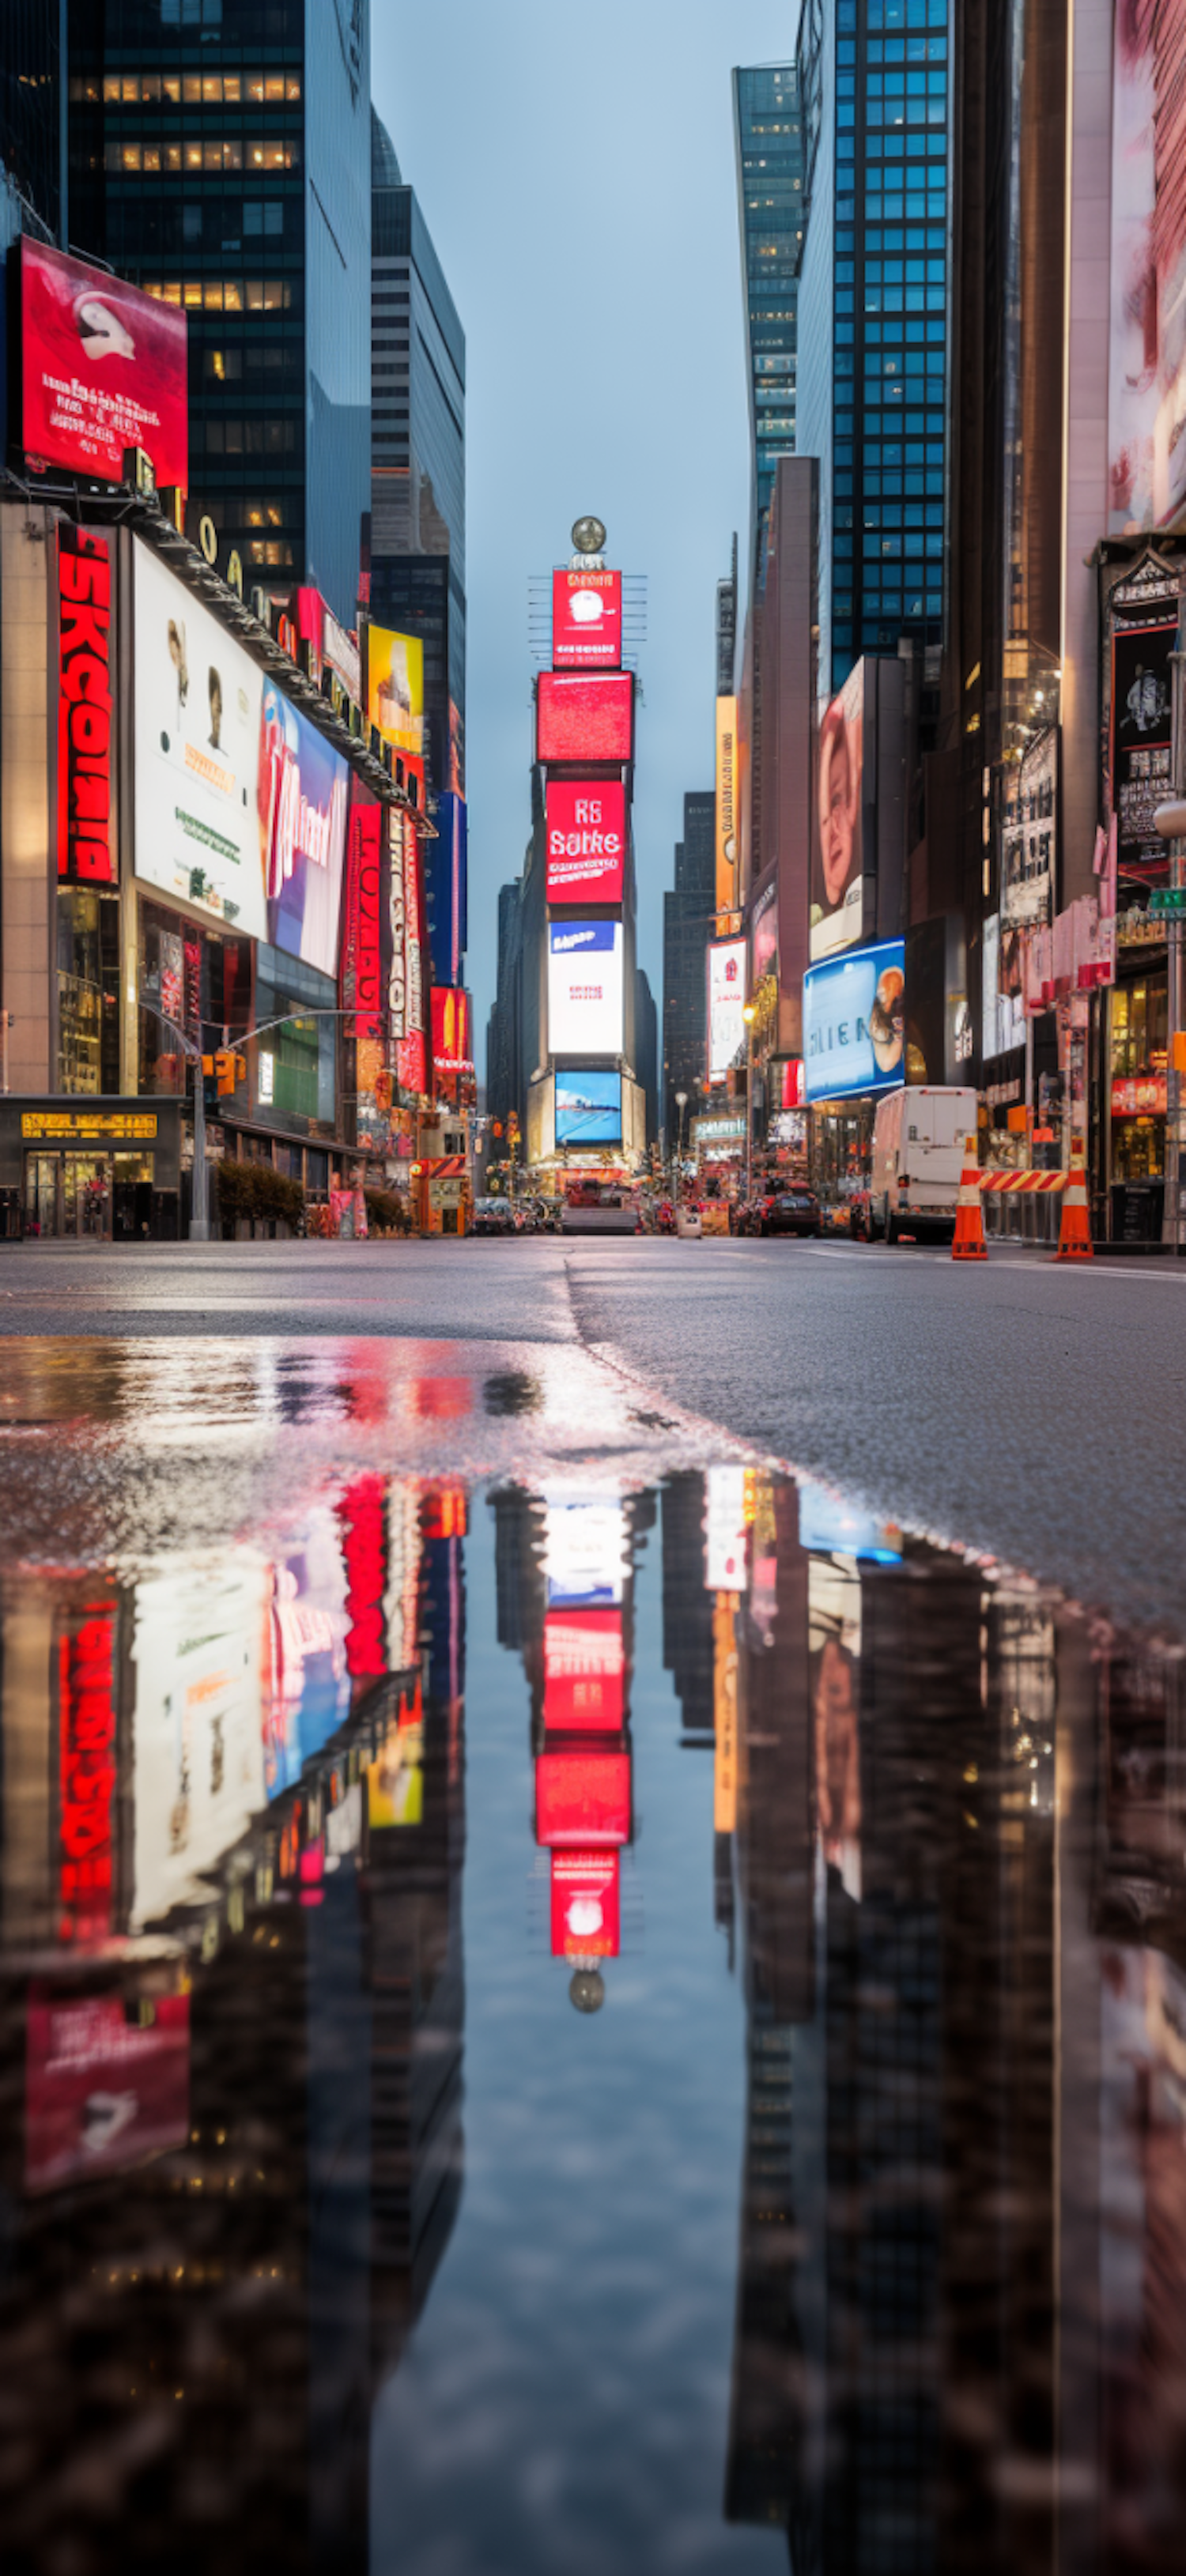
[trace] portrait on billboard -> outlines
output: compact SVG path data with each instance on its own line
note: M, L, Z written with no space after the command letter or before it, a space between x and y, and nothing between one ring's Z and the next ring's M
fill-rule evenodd
M135 635L135 873L141 880L256 939L268 936L256 808L263 680L258 667L220 624L144 545L136 544L134 583Z
M422 640L370 624L366 628L366 712L368 720L399 755L421 755L423 748L424 686Z
M828 708L820 726L817 778L816 825L812 841L809 922L810 954L813 962L859 942L862 937L864 904L862 802L863 793L865 666L859 663Z
M111 483L122 483L124 451L138 448L150 457L158 487L188 487L187 323L184 311L87 262L25 237L21 244L22 445L28 458Z
M1181 177L1186 151L1186 15L1180 7L1152 5L1152 0L1116 0L1113 40L1112 178L1109 424L1109 533L1120 534L1163 526L1173 519L1186 499L1186 206Z

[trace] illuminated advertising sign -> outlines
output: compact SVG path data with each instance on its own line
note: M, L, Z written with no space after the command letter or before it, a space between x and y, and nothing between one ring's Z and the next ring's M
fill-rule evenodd
M812 1553L834 1554L881 1563L899 1562L902 1555L902 1534L861 1507L811 1478L798 1481L800 1546Z
M403 1031L397 1046L398 1079L402 1087L419 1095L426 1093L428 1076L422 947L423 913L419 835L405 813L400 821L403 850L403 894L405 949ZM393 840L392 868L394 877L396 866L395 844Z
M806 1101L882 1092L903 1084L906 1033L904 942L897 939L811 967L804 978L803 997Z
M187 321L181 308L150 296L107 272L26 237L21 242L22 446L30 460L113 483L122 483L124 451L138 448L150 457L158 487L188 487Z
M1024 1001L1019 985L1015 991L1001 990L1001 939L999 914L993 914L985 919L982 938L982 1055L986 1061L1025 1044L1025 1016Z
M621 1502L614 1498L550 1498L546 1505L546 1569L548 1608L608 1609L621 1606L626 1568L626 1536Z
M473 1070L473 1065L469 994L466 990L432 986L431 998L433 1061L436 1072L450 1075Z
M116 883L119 870L111 843L111 567L106 538L63 525L59 533L58 876L84 883Z
M620 1859L617 1849L600 1850L561 1849L551 1854L551 1956L571 1960L618 1956L620 1948Z
M348 822L345 895L341 949L340 1002L344 1011L357 1013L352 1034L359 1040L382 1034L383 964L382 807L353 781Z
M746 998L746 943L742 938L708 945L708 1070L710 1083L723 1080L745 1039L744 1009Z
M34 2194L131 2170L151 2156L184 2145L189 2129L189 1995L178 1993L141 1997L139 2016L129 2015L124 1989L66 1997L32 1986L27 2003L24 2188Z
M1024 750L1019 764L1005 774L1013 792L1007 795L1001 839L1001 919L1011 924L1042 927L1053 921L1058 799L1058 729L1050 726Z
M631 1759L627 1752L565 1750L540 1754L535 1764L536 1840L545 1847L627 1843L631 1835Z
M716 867L715 872L717 912L732 910L737 902L737 864L738 856L736 798L737 770L737 699L726 695L716 699L716 792L715 813Z
M337 974L349 774L348 765L269 679L263 684L258 779L258 809L267 902L267 935L272 945L333 977Z
M619 1071L600 1068L582 1070L557 1067L555 1075L555 1139L557 1147L622 1143L622 1077Z
M346 1580L336 1514L329 1505L316 1505L286 1544L272 1571L270 1611L265 1630L264 1772L267 1795L271 1799L299 1781L304 1763L335 1733L351 1709L351 1681L345 1649L347 1631Z
M767 976L776 973L778 938L777 891L772 886L753 912L750 928L752 967L751 985L754 990Z
M116 1787L115 1604L108 1598L89 1604L81 1620L59 1639L57 1661L59 1720L59 1938L66 1943L83 1944L102 1938L110 1929L113 1880L113 1811Z
M626 840L626 798L622 782L551 780L546 789L546 896L548 903L622 903Z
M553 572L553 663L556 669L620 668L622 657L622 577L620 572L577 567Z
M139 879L258 940L268 937L257 803L263 682L260 670L218 622L145 546L134 547L135 667L135 871Z
M553 1054L621 1054L623 1042L623 933L620 921L554 922L549 927L548 992L549 1050Z
M633 758L633 676L629 673L586 675L541 672L537 685L537 760L542 763L625 762Z
M162 1919L175 1904L202 1902L208 1874L239 1839L264 1802L261 1671L271 1570L251 1546L197 1552L191 1561L168 1560L145 1570L137 1581L130 1660L135 1679L134 1722L135 1799L131 1807L133 1865L129 1927L133 1932Z
M424 1739L421 1683L418 1676L412 1688L402 1695L396 1720L390 1724L376 1758L367 1770L368 1820L371 1830L405 1829L423 1822L424 1773L423 1768Z
M809 946L813 962L861 941L864 927L864 810L866 731L866 664L859 661L828 709L820 728L817 779L817 808L811 848L809 902Z
M1184 143L1183 100L1186 46L1180 12L1126 6L1115 9L1111 129L1112 135L1109 450L1109 534L1125 534L1159 527L1174 519L1186 498L1186 340L1181 326L1186 286L1186 213L1181 186Z
M463 796L450 792L439 796L436 816L437 838L426 847L425 889L433 983L443 986L458 986L462 982L464 953L468 942L467 905L468 844L467 807Z
M369 624L365 629L366 663L366 715L397 753L419 755L423 750L424 689L422 640Z
M1156 618L1141 624L1113 624L1111 647L1111 745L1112 805L1117 827L1117 869L1120 877L1139 884L1165 878L1167 871L1166 846L1154 827L1154 813L1171 795L1172 661L1177 638L1176 623L1166 621L1164 601L1158 603Z
M299 636L311 644L318 668L322 666L335 674L354 703L361 705L361 659L357 640L342 628L319 591L308 585L297 590L291 604Z
M569 1610L547 1612L544 1625L544 1724L547 1732L619 1732L624 1722L625 1652L619 1610Z
M387 1671L387 1640L384 1607L386 1584L386 1486L381 1476L368 1475L354 1480L343 1494L337 1507L346 1580L346 1661L353 1682L383 1678Z
M746 1547L746 1493L745 1468L729 1464L718 1464L708 1469L705 1523L705 1583L710 1592L743 1592L745 1587Z

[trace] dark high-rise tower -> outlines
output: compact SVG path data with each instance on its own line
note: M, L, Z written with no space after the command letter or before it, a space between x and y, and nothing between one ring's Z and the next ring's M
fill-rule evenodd
M752 454L750 583L761 588L765 536L777 457L796 447L797 302L804 213L802 126L795 64L736 69L733 74L735 125L746 307Z
M236 549L247 581L286 591L302 579L318 586L343 624L355 622L361 521L370 501L370 373L369 0L144 0L69 0L69 178L71 243L186 311L189 326L191 507L218 531L220 569Z
M678 1148L680 1119L675 1094L682 1090L690 1096L683 1123L685 1143L696 1098L707 1071L707 948L715 929L714 839L716 800L711 790L684 795L684 839L675 846L675 885L664 897L663 1098L669 1151Z

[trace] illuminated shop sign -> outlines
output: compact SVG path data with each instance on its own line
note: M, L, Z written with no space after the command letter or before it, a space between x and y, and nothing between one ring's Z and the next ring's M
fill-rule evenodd
M537 760L544 763L625 762L633 757L633 676L629 673L575 674L542 672L537 683Z
M21 245L22 444L27 457L39 466L54 464L98 480L122 483L124 452L139 449L149 456L158 486L188 487L187 321L183 311L90 264L24 236Z
M33 1142L154 1141L159 1131L156 1112L100 1112L81 1109L22 1111L21 1116L21 1138Z
M808 1102L884 1091L899 1086L904 1080L905 1028L904 941L897 940L845 955L809 969L804 978L805 1087Z
M105 538L62 526L59 544L58 876L84 883L116 883L118 871L111 843L111 564Z
M586 902L617 904L622 902L626 841L626 798L622 782L550 780L546 792L546 897L550 904Z
M622 656L622 577L620 572L577 567L553 573L553 662L556 668L619 668Z

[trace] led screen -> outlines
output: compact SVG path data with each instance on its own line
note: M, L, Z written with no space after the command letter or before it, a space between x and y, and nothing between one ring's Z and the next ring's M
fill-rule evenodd
M1186 200L1183 195L1183 81L1186 70L1186 31L1180 9L1130 5L1114 11L1111 111L1111 297L1109 429L1109 533L1126 534L1163 525L1175 518L1186 498L1186 338L1182 326L1186 291Z
M421 638L407 636L371 624L366 627L366 713L369 720L398 753L419 755L423 747L424 682L423 673L424 648Z
M549 1047L551 1054L619 1055L623 1045L623 935L620 921L564 922L549 925Z
M630 1838L631 1804L631 1764L629 1753L573 1750L542 1753L536 1763L536 1836L541 1845L625 1844Z
M549 1609L609 1609L621 1605L626 1567L626 1539L622 1506L616 1498L549 1499L546 1510L546 1573Z
M555 1079L555 1134L557 1147L620 1143L622 1139L622 1096L620 1072L608 1069L572 1070L557 1068Z
M904 942L899 939L846 955L809 969L804 978L805 1089L807 1101L881 1092L899 1086L904 1080L905 1020Z
M626 843L626 797L622 782L550 780L546 792L546 896L549 904L622 902Z
M619 668L622 656L622 573L575 566L553 573L553 663L557 669Z
M861 941L864 924L864 822L863 807L866 740L866 665L860 661L828 708L820 727L817 775L817 809L811 849L809 919L810 954L813 962Z
M633 678L628 672L590 675L545 672L539 676L537 703L537 758L540 762L629 761L633 755Z
M600 1850L554 1850L551 1859L551 1946L553 1958L618 1957L620 1944L619 1859L618 1849Z
M337 974L349 767L307 720L297 712L272 680L263 685L257 801L267 901L268 937L274 946L329 975Z
M135 555L135 874L156 889L261 940L268 936L257 800L263 682L259 669L219 623L145 546L136 544Z
M746 998L746 942L738 939L711 944L708 949L709 1080L722 1080L745 1039L744 1007Z
M124 450L140 449L150 457L159 487L188 487L187 323L184 312L83 261L24 236L21 246L22 334L22 444L26 455L102 481L122 482Z
M546 1732L619 1732L624 1722L625 1654L620 1610L568 1610L548 1612L544 1624L544 1720Z

